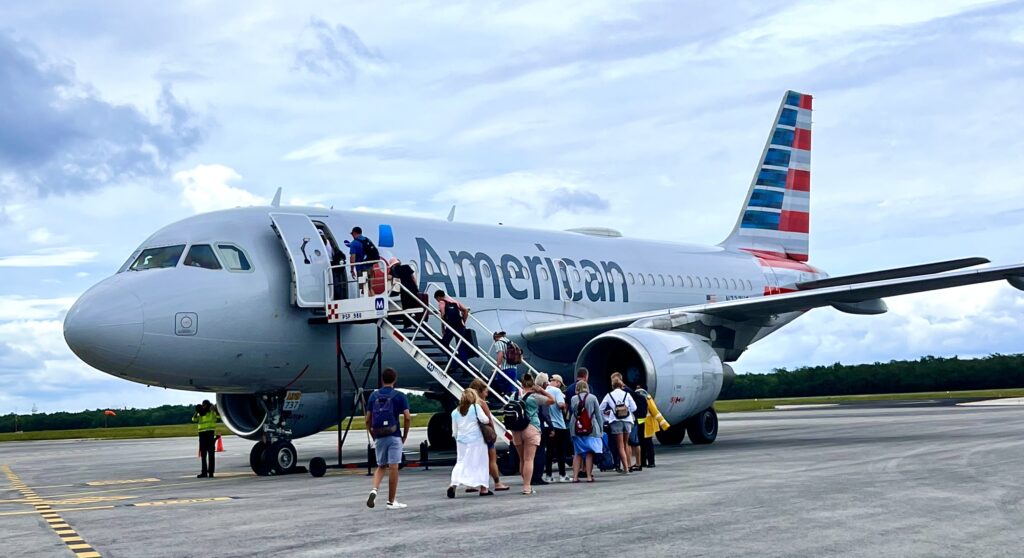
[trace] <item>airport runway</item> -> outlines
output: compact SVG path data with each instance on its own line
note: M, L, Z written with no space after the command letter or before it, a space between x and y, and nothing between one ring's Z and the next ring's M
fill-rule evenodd
M490 499L461 494L453 501L444 497L450 469L404 470L398 497L410 507L398 512L364 507L369 482L363 469L318 479L303 475L256 479L247 472L249 442L227 437L227 451L218 455L218 480L198 479L195 439L0 443L0 463L11 471L0 477L0 554L7 556L72 556L71 544L88 556L238 556L267 555L297 556L386 555L395 556L574 556L1020 556L1024 529L1024 492L1020 480L1024 464L1024 408L936 406L894 403L888 406L844 407L723 415L719 440L712 446L659 448L658 468L626 477L604 472L595 484L561 484L539 487L537 496L522 496L515 487ZM335 449L333 432L296 442L303 462L317 452L328 455ZM81 541L62 542L61 535Z

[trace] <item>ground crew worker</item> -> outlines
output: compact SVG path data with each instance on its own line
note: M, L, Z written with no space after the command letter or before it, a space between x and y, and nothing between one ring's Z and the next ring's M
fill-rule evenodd
M219 418L219 414L215 406L208 400L204 400L201 404L195 407L196 412L191 421L198 423L199 449L202 465L202 471L196 478L214 478L215 462L216 423Z
M637 391L646 398L647 416L644 426L643 438L641 440L641 465L652 468L655 467L655 463L653 438L657 431L667 430L670 426L656 405L652 396L641 386Z

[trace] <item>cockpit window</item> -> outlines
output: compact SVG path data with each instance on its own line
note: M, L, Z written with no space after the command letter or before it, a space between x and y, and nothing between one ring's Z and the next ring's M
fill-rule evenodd
M133 271L140 271L150 269L174 267L177 264L186 245L177 245L144 249L135 260L129 269Z
M229 271L247 271L252 268L246 256L242 250L232 245L222 244L218 244L217 249L226 267Z
M183 264L186 266L218 270L222 268L214 253L210 245L198 244L190 247Z

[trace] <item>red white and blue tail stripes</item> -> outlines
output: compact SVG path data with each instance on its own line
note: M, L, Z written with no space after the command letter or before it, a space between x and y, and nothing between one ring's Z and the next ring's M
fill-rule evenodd
M732 234L722 245L730 248L756 252L762 255L805 263L808 257L811 126L812 96L788 90L784 96L748 194L742 213Z

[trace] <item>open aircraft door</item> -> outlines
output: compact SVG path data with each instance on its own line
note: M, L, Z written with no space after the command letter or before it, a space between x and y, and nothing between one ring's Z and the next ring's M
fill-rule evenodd
M271 213L272 226L282 242L291 264L292 276L292 300L296 306L306 308L324 308L326 303L325 298L325 276L330 264L325 245L321 239L318 230L308 216L301 214Z

